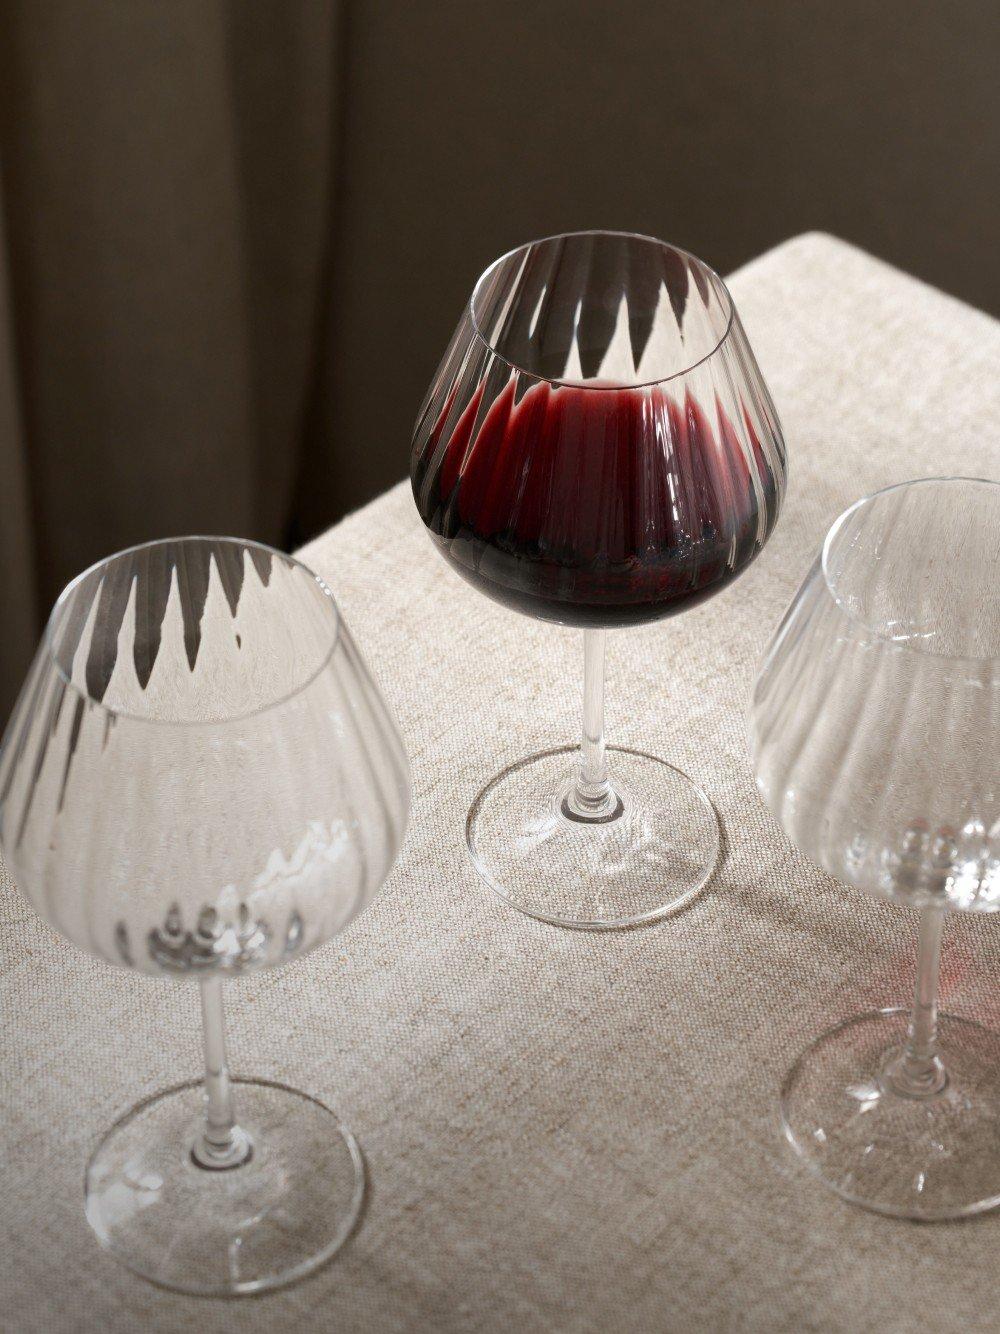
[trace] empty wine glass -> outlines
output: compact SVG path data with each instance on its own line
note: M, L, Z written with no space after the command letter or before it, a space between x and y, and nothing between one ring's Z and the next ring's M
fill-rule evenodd
M479 873L510 904L534 916L564 926L608 928L655 920L683 904L711 877L720 847L717 817L708 798L692 780L654 755L605 744L603 718L605 635L609 628L639 625L685 610L726 586L760 552L776 521L785 485L785 455L777 417L725 284L693 255L648 237L612 232L583 232L532 242L495 261L479 280L418 417L410 474L417 508L439 550L454 569L488 597L531 616L584 629L583 743L533 754L509 766L480 792L468 817L467 842Z
M1000 1037L969 1020L937 1013L939 956L945 911L992 913L1000 910L1000 484L952 477L909 482L860 500L838 519L769 646L755 686L750 714L750 743L760 794L796 845L830 874L871 893L915 907L920 913L916 985L912 1009L887 1009L854 1017L819 1037L795 1063L782 1090L782 1119L789 1142L829 1186L854 1203L894 1216L944 1220L1000 1204Z
M265 1079L234 1079L227 1070L221 981L299 958L340 931L367 906L388 873L402 840L410 805L407 765L400 738L327 587L300 562L262 545L226 538L186 538L143 545L104 560L71 583L58 600L0 749L0 847L23 895L54 928L84 950L122 968L200 982L206 1076L148 1098L119 1119L96 1148L86 1171L86 1216L103 1245L137 1273L165 1287L202 1294L254 1293L292 1281L328 1259L349 1235L361 1206L365 1177L356 1141L328 1108L309 1095Z

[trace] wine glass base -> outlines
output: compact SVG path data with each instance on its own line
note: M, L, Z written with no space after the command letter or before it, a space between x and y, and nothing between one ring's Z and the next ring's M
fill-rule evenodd
M467 819L466 834L470 854L481 876L509 906L548 923L571 928L595 930L617 929L653 922L681 908L707 883L714 871L720 848L719 821L708 797L686 775L654 756L621 747L607 747L609 774L618 799L611 818L593 822L568 818L563 802L575 779L577 747L566 746L529 756L502 771L478 794Z
M200 1080L180 1085L143 1101L120 1119L100 1141L86 1169L86 1217L102 1245L133 1272L164 1288L208 1297L265 1292L303 1278L331 1258L347 1239L358 1219L364 1195L364 1166L357 1143L327 1107L303 1093L267 1080L232 1080L238 1124L249 1134L253 1152L241 1166L220 1170L205 1170L192 1159L192 1147L203 1125L204 1097Z
M824 1033L802 1054L785 1079L781 1099L782 1125L789 1142L825 1185L850 1202L882 1214L925 1221L946 1220L982 1212L1000 1205L1000 1036L972 1021L939 1015L939 1054L948 1078L940 1092L919 1099L894 1092L886 1072L905 1039L909 1012L890 1008L853 1018Z

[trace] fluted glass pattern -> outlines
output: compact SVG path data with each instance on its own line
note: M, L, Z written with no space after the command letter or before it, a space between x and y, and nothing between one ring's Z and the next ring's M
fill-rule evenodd
M393 721L364 664L328 588L298 561L248 541L192 538L148 544L99 564L70 585L56 606L0 750L0 846L23 894L58 931L103 960L149 973L232 974L285 962L326 941L365 907L387 874L402 841L409 805L408 765Z
M928 479L901 485L860 501L836 522L766 653L751 704L750 741L760 793L794 842L832 875L868 891L922 907L934 905L987 913L1000 909L1000 599L1000 484L968 479Z
M785 453L777 417L729 294L719 277L697 258L662 242L627 233L570 234L528 244L497 261L480 279L421 409L414 437L411 474L418 510L441 550L457 571L496 600L542 618L579 626L621 626L666 616L722 587L759 553L775 522L785 486Z

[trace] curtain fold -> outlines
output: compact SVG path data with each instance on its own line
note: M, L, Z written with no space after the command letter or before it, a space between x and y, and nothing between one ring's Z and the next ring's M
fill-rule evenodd
M28 665L37 634L39 616L24 428L21 416L15 355L12 339L13 319L7 270L3 212L3 183L0 177L0 502L2 509L0 516L0 721L14 699Z
M154 537L201 531L232 533L281 544L286 537L303 427L321 354L316 342L327 279L339 53L339 6L322 0L98 0L17 0L6 9L7 39L0 50L6 234L2 252L11 287L0 309L0 456L3 634L0 638L0 721L5 716L43 616L62 585L80 569L113 550Z

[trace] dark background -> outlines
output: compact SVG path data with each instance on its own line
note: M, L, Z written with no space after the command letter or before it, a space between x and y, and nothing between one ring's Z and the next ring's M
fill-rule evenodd
M1000 169L1000 9L990 3L922 4L906 0L837 3L675 3L643 0L631 3L448 4L356 6L351 12L335 285L337 345L330 439L342 439L338 496L355 506L398 474L412 417L476 275L494 256L531 237L588 226L644 231L683 245L724 273L789 236L810 229L829 230L980 306L1000 313L998 173ZM308 527L328 518L307 503Z
M0 6L0 145L3 149L0 328L0 590L7 633L0 648L0 717L58 588L84 565L128 543L185 531L228 531L292 546L404 476L412 419L476 275L493 257L525 239L567 229L610 227L650 232L692 249L723 273L801 230L827 229L984 308L999 313L1000 21L995 3L848 0L835 6L803 0L485 3L455 0L8 0Z

